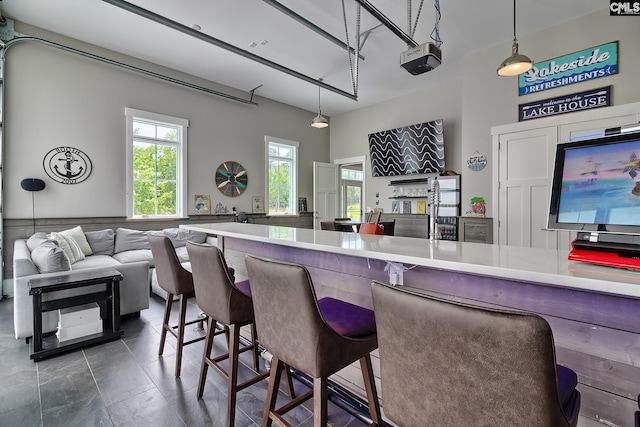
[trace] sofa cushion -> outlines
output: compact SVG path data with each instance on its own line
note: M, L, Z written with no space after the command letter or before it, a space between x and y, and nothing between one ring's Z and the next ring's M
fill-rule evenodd
M176 247L175 250L176 254L181 264L182 263L189 261L189 258L186 246Z
M163 234L171 240L175 248L183 247L186 246L186 242L189 241L196 243L204 243L206 239L207 234L179 228L167 228L162 230Z
M45 232L37 232L31 236L26 242L27 246L29 249L29 251L32 251L43 243L48 240Z
M54 240L47 240L35 248L31 253L31 257L33 262L41 273L51 273L71 270L71 264L69 259L60 246Z
M82 260L77 262L72 265L72 269L75 270L91 268L98 267L114 267L122 265L122 264L110 256L106 255L92 255L86 257Z
M73 239L79 247L84 255L85 256L90 256L93 252L80 225L75 227L67 230L60 231L60 234L64 234L63 235Z
M115 247L114 252L117 253L133 250L140 250L151 249L148 240L147 233L148 232L123 228L116 228Z
M130 250L114 254L113 258L123 264L142 261L147 261L152 268L154 266L152 253L150 249L142 249L140 250Z
M84 233L88 243L92 250L93 255L105 255L110 256L114 254L115 242L115 231L111 229L104 229L104 230L84 232Z
M84 255L82 251L74 239L63 234L57 232L53 232L48 235L49 239L55 240L62 249L69 259L70 263L73 264L78 261L84 259Z

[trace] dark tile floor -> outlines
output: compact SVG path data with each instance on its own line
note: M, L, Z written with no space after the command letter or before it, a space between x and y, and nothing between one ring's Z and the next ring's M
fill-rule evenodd
M29 359L29 347L24 341L14 339L13 318L13 299L0 300L0 427L60 426L224 426L226 419L226 383L216 372L209 370L203 398L196 399L196 390L203 347L203 341L184 348L181 378L174 378L175 354L175 340L169 336L163 357L157 355L164 301L152 295L149 309L142 312L140 318L132 317L123 319L124 338L118 340L71 352L35 363ZM260 425L267 385L265 380L238 393L236 426L249 426ZM329 409L330 425L355 427L365 425L359 420L331 403ZM313 417L309 410L311 402L307 402L305 407L300 407L288 414L288 421L297 426L312 426ZM226 353L226 347L220 340L214 352ZM296 392L306 391L306 386L294 380ZM199 309L190 303L189 316L197 316ZM252 372L243 366L239 375L246 378ZM248 353L242 356L249 365ZM286 402L286 395L281 393L281 400Z

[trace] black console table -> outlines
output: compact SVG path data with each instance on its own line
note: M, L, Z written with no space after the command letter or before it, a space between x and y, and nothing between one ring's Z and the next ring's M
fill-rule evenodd
M120 327L120 309L119 282L124 278L119 271L112 269L90 270L63 276L36 278L28 282L29 294L33 296L33 339L31 359L38 361L51 356L97 343L118 339L124 334ZM104 303L105 309L101 306L103 326L103 332L73 339L62 343L54 335L44 338L42 331L42 313L59 309L77 306L93 302ZM86 287L79 293L59 292ZM44 302L43 294L49 294Z

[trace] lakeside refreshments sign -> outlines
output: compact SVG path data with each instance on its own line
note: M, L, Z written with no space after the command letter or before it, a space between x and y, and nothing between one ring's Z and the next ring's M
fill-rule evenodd
M603 107L611 105L611 86L600 88L553 98L545 99L534 102L519 105L519 121L522 121L556 115L597 108Z
M569 85L611 75L618 73L618 42L616 41L538 63L535 63L532 69L518 76L519 96Z

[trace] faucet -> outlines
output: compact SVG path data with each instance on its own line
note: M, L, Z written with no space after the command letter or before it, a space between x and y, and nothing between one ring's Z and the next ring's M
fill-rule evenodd
M431 200L429 216L429 240L439 240L441 237L439 229L438 214L441 197L440 190L440 186L436 176L432 182L431 195Z

